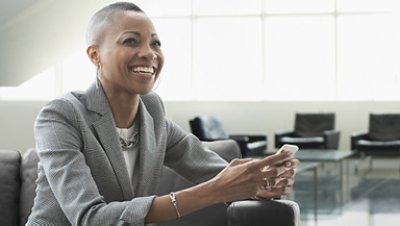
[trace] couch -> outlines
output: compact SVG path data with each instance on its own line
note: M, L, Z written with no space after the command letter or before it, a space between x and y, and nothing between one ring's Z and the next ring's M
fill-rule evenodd
M295 226L299 225L299 208L296 202L288 200L265 200L259 201L251 200L235 201L228 206L224 204L219 204L208 207L184 217L178 221L173 221L163 224L165 226L194 225L221 226L225 225L234 226L242 226L246 225L257 226ZM29 149L22 156L20 152L13 150L0 150L0 225L24 225L26 222L33 204L33 199L35 195L35 181L37 177L36 167L37 169L38 158L34 149ZM164 168L161 186L157 190L157 194L161 195L184 188L192 184L169 169ZM204 145L208 146L211 150L215 151L228 161L232 159L240 156L240 150L236 142L232 140L224 140L226 141L205 142Z

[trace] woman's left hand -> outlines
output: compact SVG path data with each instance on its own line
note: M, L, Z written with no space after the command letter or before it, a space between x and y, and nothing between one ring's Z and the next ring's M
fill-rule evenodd
M283 168L284 171L277 177L273 177L265 178L265 184L260 186L254 199L263 199L278 198L284 195L288 194L292 191L295 178L296 167L300 164L299 160L295 159L291 159L286 161L280 165L274 166L269 166L265 167L262 171L272 171Z

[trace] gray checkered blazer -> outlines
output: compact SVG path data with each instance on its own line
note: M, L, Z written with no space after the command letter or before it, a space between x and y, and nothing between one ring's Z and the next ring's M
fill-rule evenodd
M161 169L163 165L170 167L188 179L196 183L210 179L225 166L226 162L213 152L204 148L197 139L166 118L162 102L158 95L154 93L142 96L139 109L140 131L139 157L135 167L131 185L115 127L115 123L106 97L101 87L97 87L93 84L86 92L75 92L69 93L48 103L40 112L35 123L35 134L36 146L40 161L38 168L38 176L36 194L33 207L27 225L144 225L144 220L154 198L154 192L160 177Z

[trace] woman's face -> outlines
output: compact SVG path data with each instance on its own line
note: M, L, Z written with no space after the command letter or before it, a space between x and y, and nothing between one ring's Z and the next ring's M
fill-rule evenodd
M132 11L118 12L113 15L108 25L105 25L104 35L102 40L98 47L99 56L102 69L101 81L106 90L111 90L116 91L127 92L131 94L146 94L151 91L161 71L164 61L164 57L160 48L161 44L154 27L151 21L145 14Z

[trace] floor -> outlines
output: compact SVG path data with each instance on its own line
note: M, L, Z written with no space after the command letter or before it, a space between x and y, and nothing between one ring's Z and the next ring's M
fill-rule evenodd
M301 226L350 226L354 225L359 226L379 226L400 225L400 158L374 158L372 170L370 170L370 161L367 159L362 159L354 157L350 159L344 164L345 168L342 188L343 192L343 203L341 201L339 174L338 165L331 163L326 163L318 165L318 170L317 215L315 215L313 189L313 176L312 171L301 172L296 176L296 180L294 192L290 198L299 203L301 214Z

